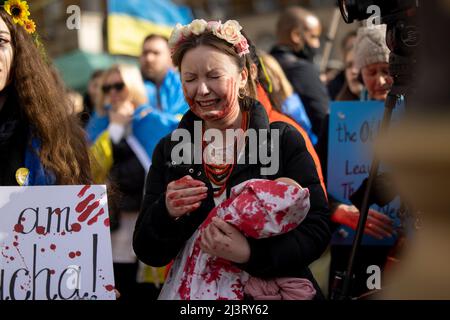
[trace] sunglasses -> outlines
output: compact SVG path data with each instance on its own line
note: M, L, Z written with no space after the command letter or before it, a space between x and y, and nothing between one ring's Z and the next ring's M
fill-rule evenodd
M125 85L123 82L118 82L120 83L115 83L107 85L103 85L102 88L103 93L107 94L108 93L113 89L117 91L120 91L124 89Z

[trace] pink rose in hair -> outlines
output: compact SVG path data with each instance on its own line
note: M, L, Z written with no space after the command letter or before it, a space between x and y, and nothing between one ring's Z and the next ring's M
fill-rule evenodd
M250 52L249 49L249 45L246 38L242 36L242 40L238 43L235 46L237 53L241 56Z
M235 45L241 41L242 36L240 32L242 28L236 20L227 20L229 21L225 22L217 33L216 36L220 38L225 40L231 44Z

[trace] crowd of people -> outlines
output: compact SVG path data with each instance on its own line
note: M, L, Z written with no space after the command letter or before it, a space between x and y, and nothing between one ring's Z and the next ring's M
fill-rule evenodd
M157 299L167 279L172 279L170 293L166 286L160 298L202 298L206 286L199 286L195 293L187 281L173 284L176 274L194 272L180 262L182 251L189 245L220 261L220 266L229 273L244 272L230 290L240 290L235 298L254 297L324 299L329 296L331 280L336 272L344 271L350 247L331 249L332 267L325 280L308 266L329 254L331 234L342 224L356 230L359 214L358 207L340 202L327 193L327 161L333 161L333 155L328 154L329 101L350 101L385 100L393 81L388 68L389 53L383 27L362 27L346 36L341 44L345 69L328 83L323 83L313 59L320 47L321 23L316 14L299 7L291 7L281 12L276 28L277 42L268 53L257 49L236 20L224 22L197 20L186 26L177 25L169 39L153 33L144 39L138 66L121 64L93 72L84 98L68 92L51 66L41 56L31 36L5 10L0 10L1 67L0 98L0 186L103 183L108 186L115 285L122 299ZM266 180L278 180L277 186L293 192L304 191L302 201L308 202L307 214L293 226L260 238L231 218L210 215L219 205L237 208L237 192L244 182L252 181L249 188L256 196ZM174 160L173 155L181 150L171 134L181 128L192 136L183 149L183 159L191 159L197 151L194 138L197 123L201 124L204 138L208 129L224 133L231 128L241 133L231 141L204 141L199 147L203 161L185 163ZM279 136L257 137L258 154L273 152L273 139L278 139L279 166L275 174L264 174L265 163L260 159L252 162L254 150L244 132L251 131L279 132ZM370 209L365 234L380 239L394 236L393 220L381 213ZM391 248L374 246L364 259L365 264L384 265ZM254 209L250 223L257 225L269 215L264 203ZM203 270L210 270L203 279L207 284L214 280L212 266L202 265ZM231 292L214 294L207 292L210 298L231 297ZM284 194L279 202L299 207L299 200L283 201ZM28 168L24 177L17 177L18 168ZM364 294L364 288L356 288L355 294Z

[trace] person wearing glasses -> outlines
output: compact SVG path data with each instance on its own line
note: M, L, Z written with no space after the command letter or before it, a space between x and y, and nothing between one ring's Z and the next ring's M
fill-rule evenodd
M132 236L135 223L142 199L145 177L151 163L152 152L158 140L176 128L177 122L147 105L147 95L140 71L136 66L128 65L116 65L105 71L102 78L100 98L100 103L104 108L96 111L90 121L87 128L88 136L91 143L91 154L95 160L93 161L94 177L97 183L104 183L109 180L117 187L120 198L118 204L117 215L118 227L112 233L112 248L116 286L124 300L131 299L139 292L136 280L138 267L138 263L132 248Z

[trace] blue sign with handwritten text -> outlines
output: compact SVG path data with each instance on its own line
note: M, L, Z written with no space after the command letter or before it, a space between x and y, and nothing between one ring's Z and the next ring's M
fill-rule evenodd
M381 125L384 109L384 103L379 101L350 101L348 102L331 102L330 109L328 155L328 175L327 179L328 193L338 200L349 205L349 196L358 189L364 179L368 177L373 157L373 144ZM348 245L353 242L355 232L346 226L341 226L333 236L332 244L343 244ZM400 203L398 198L382 208L375 205L371 208L387 215L395 221L397 227L399 223L398 214ZM396 238L387 238L380 240L364 234L362 245L392 245ZM394 109L391 126L398 119L403 110L402 105ZM382 165L380 172L386 171Z

